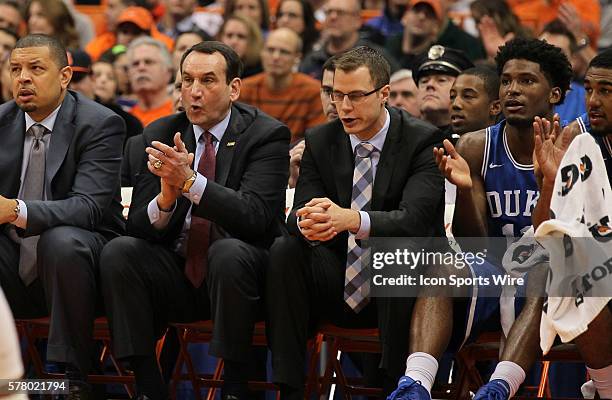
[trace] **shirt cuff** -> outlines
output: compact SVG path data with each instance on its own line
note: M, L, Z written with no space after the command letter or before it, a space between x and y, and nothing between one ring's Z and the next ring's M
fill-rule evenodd
M24 229L26 229L27 225L27 207L24 201L17 199L16 199L19 204L19 208L20 210L16 219L11 223L14 225L19 228Z
M366 239L368 239L370 234L370 218L368 213L364 211L359 211L361 222L360 220L360 225L359 229L355 235L355 239L361 240Z
M149 204L147 208L147 212L151 223L155 228L159 230L164 229L168 225L169 221L172 216L176 206L176 201L175 203L170 211L162 211L159 207L157 201L159 196L156 196Z
M191 187L187 193L183 193L183 196L190 200L190 201L198 206L207 185L207 178L204 176L198 173L196 179Z

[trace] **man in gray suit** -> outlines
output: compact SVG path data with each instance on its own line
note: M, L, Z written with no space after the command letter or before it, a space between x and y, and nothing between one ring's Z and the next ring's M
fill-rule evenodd
M92 347L91 335L98 297L98 259L105 242L123 232L120 199L120 164L125 128L123 120L107 108L67 89L72 75L64 48L56 39L42 35L30 35L18 41L10 57L10 70L13 82L14 100L0 106L0 238L0 283L16 318L28 318L49 315L51 320L47 354L49 360L64 363L70 378L81 382L88 372Z

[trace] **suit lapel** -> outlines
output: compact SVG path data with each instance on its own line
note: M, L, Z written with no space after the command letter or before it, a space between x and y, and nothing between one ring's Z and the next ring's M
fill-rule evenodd
M372 195L371 209L376 210L381 209L385 195L389 186L395 164L397 160L401 145L401 138L402 122L399 114L392 109L389 109L390 119L391 119L388 132L383 146L376 172L375 180Z
M63 102L58 113L50 139L50 144L46 159L45 179L49 186L62 164L74 135L76 131L76 127L74 121L74 117L76 110L76 101L70 92L67 92Z
M184 143L186 148L189 153L194 153L195 155L196 147L195 134L193 129L193 125L187 121L186 125L187 125L186 129L181 130L183 133L181 139ZM194 169L198 168L194 165Z
M0 174L2 174L2 179L0 179L0 195L7 197L13 198L17 197L19 192L23 157L23 149L25 137L25 117L23 111L19 110L15 104L12 112L7 113L0 125L0 131L4 132L0 138L1 147L5 150L1 152L0 161Z
M216 155L216 163L215 182L221 185L225 186L231 166L236 146L236 142L238 139L240 134L246 128L240 112L236 107L232 107L230 119L228 126L219 145Z
M331 153L331 159L330 161L336 184L338 196L339 205L343 207L350 207L351 201L354 164L354 158L352 149L348 135L342 130L342 125L338 123L340 132L336 135L336 139L332 146Z

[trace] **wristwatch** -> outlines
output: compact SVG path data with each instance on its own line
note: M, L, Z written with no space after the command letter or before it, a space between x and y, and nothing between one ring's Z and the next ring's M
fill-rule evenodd
M13 210L15 214L15 220L19 217L20 213L20 203L19 201L15 199L15 206Z
M193 174L183 183L182 190L183 193L188 193L190 189L194 183L197 177L197 172L193 170Z

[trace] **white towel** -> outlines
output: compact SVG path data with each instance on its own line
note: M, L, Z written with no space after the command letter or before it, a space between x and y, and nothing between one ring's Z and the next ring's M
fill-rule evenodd
M605 263L612 262L612 231L610 224L612 213L612 196L606 170L600 149L591 135L583 134L575 138L563 158L555 180L551 209L554 218L543 223L538 227L535 236L550 254L551 273L547 284L548 300L540 325L541 347L545 355L552 345L557 334L563 342L569 342L587 330L589 324L601 311L611 299L612 273L607 271ZM578 294L571 297L554 297L555 293L563 293ZM589 285L583 285L585 275L589 281ZM592 279L594 271L600 280ZM612 271L612 263L608 270Z

